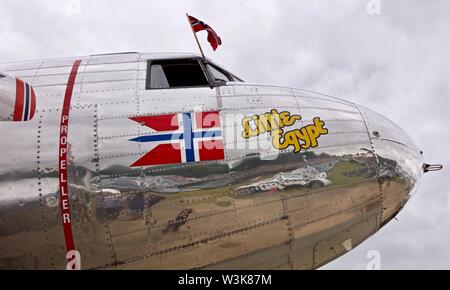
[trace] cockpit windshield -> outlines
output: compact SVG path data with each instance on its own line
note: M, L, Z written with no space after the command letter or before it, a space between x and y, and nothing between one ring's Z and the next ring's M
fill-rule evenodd
M230 81L243 82L243 80L237 77L229 72L210 62L208 64L208 68L212 75L216 80Z
M215 79L216 80L228 81L232 81L231 77L225 73L218 69L214 66L210 64L209 63L208 68L212 75Z

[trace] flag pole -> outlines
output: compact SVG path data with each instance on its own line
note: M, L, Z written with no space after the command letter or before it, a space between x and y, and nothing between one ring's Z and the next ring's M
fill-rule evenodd
M203 59L206 64L206 59L202 49L199 41L197 36L191 23L189 17L189 16L186 12L186 16L192 31L194 36L199 49L201 53Z

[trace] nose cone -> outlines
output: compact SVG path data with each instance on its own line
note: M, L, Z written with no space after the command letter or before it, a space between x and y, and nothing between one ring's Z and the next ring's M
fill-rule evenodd
M409 136L406 132L390 120L371 110L362 106L358 106L367 126L373 147L373 151L377 157L378 164L379 168L378 172L382 207L381 218L382 224L386 223L398 213L415 191L420 179L423 174L423 161L421 153L414 141Z

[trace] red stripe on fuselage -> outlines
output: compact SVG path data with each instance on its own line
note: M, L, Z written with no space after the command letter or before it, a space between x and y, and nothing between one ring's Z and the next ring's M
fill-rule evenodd
M13 117L13 121L21 121L23 120L23 116L24 96L24 82L21 80L16 78L16 94L15 107Z
M64 98L61 116L60 128L59 149L58 155L59 157L59 179L60 201L61 216L63 225L64 235L67 253L68 252L75 249L75 247L72 230L71 219L70 205L68 187L68 169L67 171L68 163L67 159L68 151L68 138L69 117L71 100L76 77L81 61L82 60L76 60L72 68L67 85Z
M36 98L34 90L30 85L31 95L31 106L30 110L29 119L30 121L34 116L36 109Z

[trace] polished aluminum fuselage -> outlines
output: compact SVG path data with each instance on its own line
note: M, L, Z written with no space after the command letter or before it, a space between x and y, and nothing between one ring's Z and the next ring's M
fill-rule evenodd
M146 90L147 59L185 57L184 55L130 54L83 57L75 83L70 111L68 178L73 235L76 249L81 253L81 269L309 269L319 267L343 254L369 237L396 215L410 197L422 175L422 158L419 151L407 135L392 122L364 107L337 98L298 89L233 82L213 88L206 87ZM23 79L34 87L37 97L37 110L33 120L26 122L0 122L0 269L65 269L67 263L59 200L58 151L61 111L68 78L75 58L1 64L0 70ZM129 141L134 137L154 133L151 129L132 121L130 117L199 111L220 111L225 151L225 160L142 167L129 167L140 157L150 150L149 144ZM308 124L317 117L324 121L328 133L318 138L318 146L295 153L291 148L275 151L269 146L252 148L241 134L240 116L263 114L273 109L301 115L302 119L290 129Z

